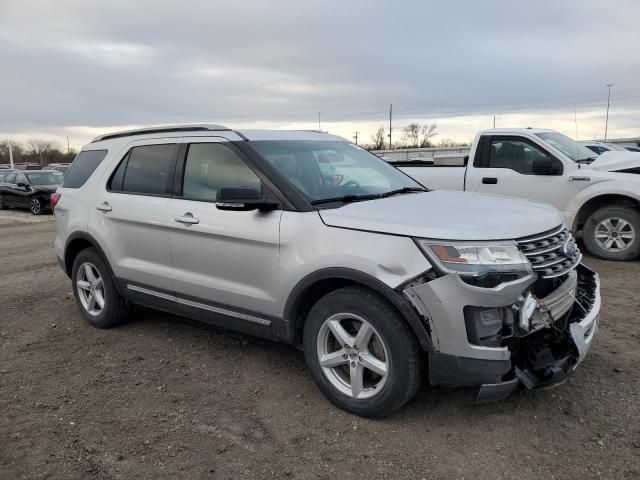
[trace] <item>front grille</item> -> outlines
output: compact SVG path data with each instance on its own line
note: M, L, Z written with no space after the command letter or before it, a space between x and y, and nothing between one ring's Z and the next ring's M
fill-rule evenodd
M561 225L555 229L536 235L516 240L519 248L532 264L533 270L539 274L540 278L548 279L563 276L575 268L579 263L582 257L580 252L577 247L572 255L567 256L564 245L569 244L576 245L571 233L565 226Z

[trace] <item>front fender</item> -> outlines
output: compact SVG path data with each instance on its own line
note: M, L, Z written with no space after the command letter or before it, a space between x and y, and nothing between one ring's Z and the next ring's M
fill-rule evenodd
M597 197L607 195L615 195L627 197L640 203L640 183L624 180L605 180L586 187L576 194L566 208L565 211L572 212L579 212L582 207L589 201Z

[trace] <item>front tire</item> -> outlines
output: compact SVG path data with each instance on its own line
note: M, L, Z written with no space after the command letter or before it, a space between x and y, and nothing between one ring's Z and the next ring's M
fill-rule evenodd
M584 242L589 252L598 257L606 260L627 261L636 258L640 253L640 213L632 208L621 206L607 206L599 209L590 215L585 223L583 235Z
M340 408L352 413L367 417L385 417L397 411L415 395L421 383L422 357L417 340L397 311L385 300L374 292L362 287L345 287L329 293L315 304L309 313L304 327L303 338L304 351L307 364L315 381L324 395Z
M91 325L97 328L111 328L123 322L126 317L128 309L126 301L119 293L113 281L106 263L98 252L93 247L80 251L74 261L72 271L72 282L74 297L86 321Z
M29 205L30 210L33 215L41 215L43 207L42 202L40 199L36 198L32 198L30 201L30 207Z

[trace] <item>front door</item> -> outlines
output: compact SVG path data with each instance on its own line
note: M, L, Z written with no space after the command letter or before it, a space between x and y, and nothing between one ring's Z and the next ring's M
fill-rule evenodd
M530 199L550 204L562 211L580 186L567 181L566 166L556 174L550 175L538 175L533 172L533 162L538 159L544 159L552 157L551 153L546 151L543 147L523 137L513 136L498 136L493 135L484 137L484 142L478 147L483 149L475 160L472 170L474 175L467 177L467 189L487 193ZM559 164L563 163L558 159Z
M223 187L245 186L260 190L264 188L261 181L235 148L226 139L195 139L188 144L177 170L179 196L170 200L167 217L170 233L171 252L174 268L174 288L178 298L191 307L220 311L258 312L273 315L278 314L275 307L278 279L279 247L279 225L282 211L225 211L217 209L215 202L217 191Z

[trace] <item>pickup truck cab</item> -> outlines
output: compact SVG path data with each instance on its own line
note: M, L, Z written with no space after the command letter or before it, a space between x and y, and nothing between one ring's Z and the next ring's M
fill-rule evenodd
M419 162L395 163L397 167L430 189L468 191L524 198L551 204L561 211L566 224L577 236L580 232L587 250L594 255L609 260L630 260L640 255L640 154L632 152L612 151L598 155L585 146L554 130L525 128L527 129L493 129L480 132L475 138L468 157L460 157L454 167L449 157L442 161L436 158L433 163Z

